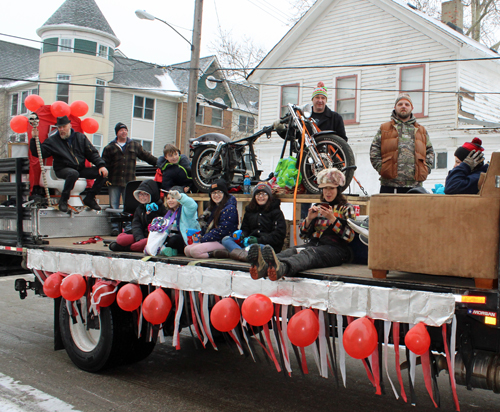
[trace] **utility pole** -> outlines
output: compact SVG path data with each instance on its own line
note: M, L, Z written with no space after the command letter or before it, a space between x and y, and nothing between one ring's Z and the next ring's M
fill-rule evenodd
M186 129L183 154L189 155L189 139L195 136L196 107L197 101L197 87L198 83L200 52L201 34L202 20L203 0L195 0L195 6L191 52L189 79L186 124Z

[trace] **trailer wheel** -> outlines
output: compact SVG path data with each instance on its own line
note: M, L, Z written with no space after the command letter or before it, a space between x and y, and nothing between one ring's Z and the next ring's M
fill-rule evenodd
M60 306L59 319L62 339L67 353L74 364L81 369L90 372L97 372L110 367L137 362L147 357L154 350L155 342L147 342L145 336L137 338L134 331L131 314L123 311L115 304L105 308L101 308L98 318L98 328L87 328L78 315L76 324L68 313L66 301L63 299ZM82 299L82 313L86 313L85 299Z
M116 327L111 308L102 308L98 316L99 324L99 329L88 329L77 314L77 322L73 324L73 320L69 314L66 300L62 298L59 314L59 320L62 338L64 346L68 355L74 364L81 369L90 372L98 372L108 366L117 345L114 332ZM82 312L86 314L86 308L82 307Z

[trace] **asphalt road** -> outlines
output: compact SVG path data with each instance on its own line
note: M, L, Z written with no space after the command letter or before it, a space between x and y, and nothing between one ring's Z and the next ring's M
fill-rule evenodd
M386 394L377 397L360 361L347 358L347 388L337 386L333 378L326 379L319 377L313 358L309 357L309 375L301 376L296 364L291 364L294 372L291 378L278 373L262 356L259 363L239 355L237 351L225 344L220 345L218 351L211 349L195 349L190 336L184 335L181 342L182 350L172 349L170 337L165 344L158 344L150 357L137 364L117 368L98 374L83 372L74 366L64 351L53 351L53 304L50 298L35 297L30 290L27 300L20 300L13 287L15 277L2 277L0 281L0 395L0 412L75 411L93 412L110 411L298 411L385 411L429 411L434 409L425 389L420 369L417 373L417 407L406 404L402 399L396 400L386 380ZM459 386L458 395L462 411L498 412L500 408L500 396L484 390L469 391ZM438 382L441 391L441 411L454 411L447 375L442 371ZM394 382L395 377L392 361L389 366ZM405 372L404 377L408 392L407 377Z

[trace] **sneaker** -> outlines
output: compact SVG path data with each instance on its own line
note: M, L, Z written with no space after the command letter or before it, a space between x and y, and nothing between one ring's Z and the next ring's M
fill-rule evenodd
M130 251L130 247L128 246L124 246L120 245L116 242L113 242L109 244L109 249L112 251L119 252L124 251L122 252L129 251Z
M369 236L369 217L362 221L356 221L352 219L348 218L347 221L348 224L353 231L366 238L370 237Z
M94 196L87 195L83 200L83 204L92 209L100 212L101 208L96 201L96 200Z
M250 272L252 279L257 280L266 276L268 271L268 266L264 260L261 251L261 247L257 244L253 244L250 248L247 255L247 262L251 264Z
M176 256L177 256L177 250L170 247L162 247L162 248L159 254L163 256L171 257Z
M119 233L120 233L118 229L112 229L111 234L111 236L115 237L119 235Z
M362 243L367 246L368 246L369 241L368 237L366 237L363 235L359 235L359 238Z
M267 275L271 281L275 281L281 279L286 273L286 267L284 263L280 262L275 253L273 248L269 245L265 245L262 252L263 258L266 263L268 267Z

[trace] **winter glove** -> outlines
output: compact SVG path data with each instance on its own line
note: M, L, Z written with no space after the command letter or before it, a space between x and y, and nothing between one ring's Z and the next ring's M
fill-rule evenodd
M463 162L469 166L472 172L478 165L484 162L484 156L483 152L479 151L472 150L469 154L464 160Z
M257 244L258 242L257 238L253 236L248 236L250 237L245 238L243 242L243 245L246 247L252 244Z
M279 119L274 122L273 121L273 126L274 130L278 132L280 131L284 131L285 129L285 127L283 123L282 124L280 119Z
M169 195L173 198L177 200L180 200L181 198L181 194L176 190L170 190L169 193Z

